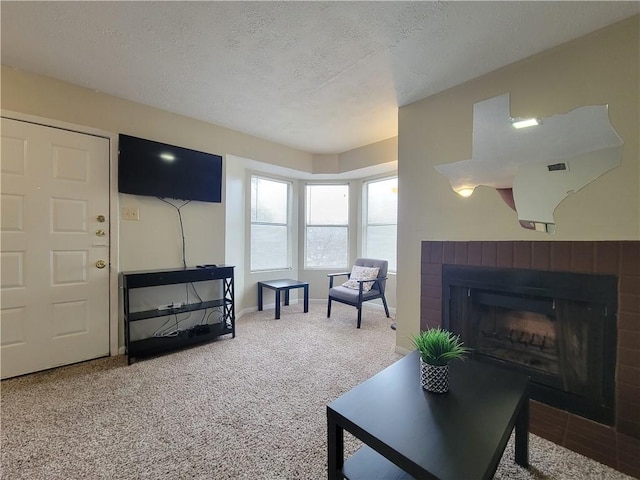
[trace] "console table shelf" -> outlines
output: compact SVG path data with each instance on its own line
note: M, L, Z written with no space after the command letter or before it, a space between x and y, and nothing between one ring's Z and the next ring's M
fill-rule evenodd
M232 328L225 328L219 325L211 325L209 332L197 335L190 335L186 332L180 332L180 334L174 337L152 337L130 342L130 346L135 353L134 357L143 357L152 356L208 342L215 340L219 336L227 334L233 334Z
M219 307L230 304L229 300L220 299L220 300L205 301L205 302L190 304L177 308L172 308L164 310L153 309L145 311L133 312L129 313L128 321L131 322L170 315L183 313Z
M222 335L230 334L235 338L234 275L234 266L221 265L217 267L205 268L188 268L169 270L153 270L126 272L121 273L122 280L125 330L125 341L128 361L129 365L132 358L151 356L211 341ZM130 293L133 289L168 285L187 284L206 281L217 281L221 283L220 298L209 299L195 303L190 303L177 308L161 309L149 309L141 311L131 311ZM177 335L144 338L131 341L131 323L140 321L198 311L205 311L213 308L221 308L221 321L212 324L196 325L193 329L179 331Z

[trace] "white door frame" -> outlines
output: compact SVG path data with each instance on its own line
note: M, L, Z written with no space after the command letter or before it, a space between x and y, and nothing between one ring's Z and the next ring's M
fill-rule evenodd
M8 110L0 109L0 116L10 119L32 123L44 126L57 128L109 139L109 170L110 174L109 183L109 230L110 234L109 245L109 348L111 357L124 352L124 347L119 352L119 285L118 281L119 267L118 245L119 241L119 201L117 187L117 166L118 138L117 134L89 127Z

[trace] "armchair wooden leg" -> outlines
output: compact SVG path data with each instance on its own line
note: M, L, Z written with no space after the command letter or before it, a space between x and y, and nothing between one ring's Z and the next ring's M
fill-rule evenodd
M331 310L331 299L330 296L328 300L327 317L330 318Z
M361 321L362 305L359 305L357 308L358 312L357 321L357 328L359 329L361 326Z
M388 307L386 300L386 299L383 294L383 296L381 298L383 303L387 318L390 318L390 315Z

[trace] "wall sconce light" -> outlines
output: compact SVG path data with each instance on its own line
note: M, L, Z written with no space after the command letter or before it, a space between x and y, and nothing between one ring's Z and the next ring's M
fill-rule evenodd
M454 190L461 196L466 198L470 197L473 193L475 189L475 187L465 187Z
M551 234L555 232L554 210L565 197L576 192L606 172L618 166L620 162L623 142L609 122L607 105L579 107L567 113L544 118L511 118L510 113L510 97L508 93L474 104L473 113L472 159L435 166L436 170L447 177L454 191L464 197L469 197L478 185L496 188L505 202L516 211L522 227Z

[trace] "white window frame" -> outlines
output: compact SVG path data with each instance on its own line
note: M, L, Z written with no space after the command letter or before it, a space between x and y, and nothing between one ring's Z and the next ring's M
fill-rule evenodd
M249 181L249 203L248 207L249 227L249 268L251 273L256 273L272 271L292 270L292 246L291 241L293 237L292 232L293 225L292 218L292 206L293 182L289 180L256 173L251 173ZM286 226L287 234L287 255L286 266L263 269L254 269L252 263L252 251L251 247L252 243L253 225L269 225ZM253 190L251 186L254 178L261 180L275 182L287 185L287 204L286 223L254 221L251 214L253 199Z
M351 234L351 194L352 186L347 180L343 182L305 182L304 189L304 254L303 261L305 270L326 270L345 269L349 268L350 256ZM309 223L308 212L308 188L318 186L347 186L348 204L347 220L346 224L313 224ZM345 265L319 266L308 266L307 262L308 238L307 234L309 227L318 228L328 228L343 227L347 229L346 261Z
M362 199L362 255L366 257L372 256L368 251L367 247L368 233L368 229L370 225L375 226L395 226L396 230L396 253L395 264L397 261L397 214L395 223L380 223L370 224L368 219L369 217L369 207L368 203L369 185L375 183L386 181L392 179L398 179L398 175L397 174L363 180ZM393 269L391 261L388 272L392 273L396 273L397 269L397 264Z

